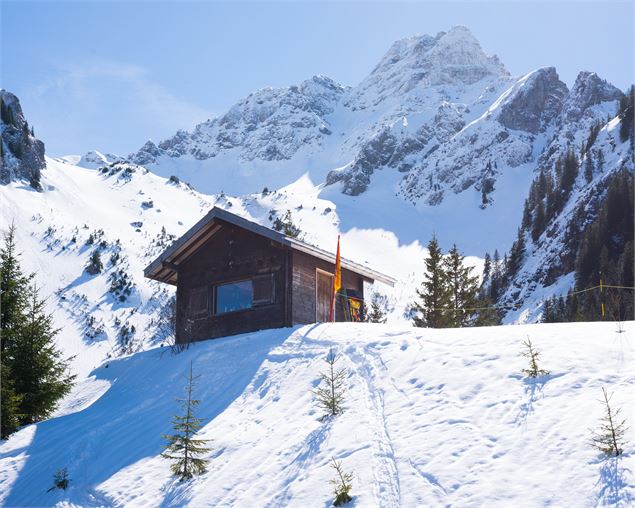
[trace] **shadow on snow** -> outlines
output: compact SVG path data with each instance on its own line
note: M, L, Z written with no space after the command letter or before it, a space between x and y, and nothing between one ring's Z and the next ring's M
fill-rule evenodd
M112 385L98 400L82 411L39 423L27 451L28 457L4 504L8 506L49 505L65 500L82 505L103 504L117 504L112 500L105 500L97 490L101 484L122 470L146 458L154 458L164 450L165 439L161 436L171 431L171 417L181 411L174 398L184 396L185 377L192 359L195 375L205 373L195 388L195 397L201 401L196 413L206 425L219 415L244 391L272 350L279 346L293 333L295 329L278 329L233 337L192 344L189 349L177 355L169 354L169 348L159 348L114 361L91 372L96 379L109 381ZM66 492L46 492L52 485L54 472L66 466L72 483ZM205 428L200 435L205 438Z
M621 465L623 456L611 457L604 460L600 469L600 473L596 485L598 488L598 502L609 505L620 506L630 506L633 499L628 490L628 483L627 476L631 475L631 470Z

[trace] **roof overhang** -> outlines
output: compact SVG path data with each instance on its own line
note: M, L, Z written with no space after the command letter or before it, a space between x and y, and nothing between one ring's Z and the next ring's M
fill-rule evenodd
M177 283L179 266L222 228L224 222L249 231L269 239L282 247L286 247L335 264L335 255L329 252L265 227L219 208L215 207L178 239L150 264L144 269L144 276L148 278L173 285ZM394 287L395 279L363 265L341 258L341 267L357 274L370 281L377 281Z

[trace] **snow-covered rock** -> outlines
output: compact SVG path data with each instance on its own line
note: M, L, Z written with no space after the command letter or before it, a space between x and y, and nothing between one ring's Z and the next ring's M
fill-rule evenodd
M45 168L44 143L34 136L33 128L29 126L25 118L18 98L13 94L0 88L0 107L1 111L0 120L0 184L5 184L16 179L28 181L32 187L39 190L40 173Z

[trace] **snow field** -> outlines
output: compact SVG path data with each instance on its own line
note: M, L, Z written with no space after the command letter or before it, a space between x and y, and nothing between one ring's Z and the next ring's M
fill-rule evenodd
M345 471L353 471L354 507L483 506L567 506L628 505L634 498L633 462L635 323L627 322L625 333L618 334L613 323L534 325L445 330L417 329L391 325L353 324L325 324L267 331L193 344L188 351L175 356L166 348L157 348L105 363L69 396L57 418L24 428L0 446L0 502L7 506L39 505L82 506L233 506L242 507L331 506L331 456L342 461ZM207 474L181 484L170 475L169 462L161 457L163 434L170 432L170 417L179 410L174 398L182 395L190 360L199 379L195 394L201 401L198 413L205 423L198 437L212 440ZM589 446L590 428L596 428L603 410L598 400L603 386L614 393L613 404L621 408L630 425L624 456L607 460ZM346 412L335 418L322 421L311 392L326 364L323 360L331 347L341 355L337 365L347 370ZM520 373L527 363L519 354L527 336L542 351L541 366L551 371L550 375L531 382ZM69 491L48 493L54 471L66 465L72 482Z

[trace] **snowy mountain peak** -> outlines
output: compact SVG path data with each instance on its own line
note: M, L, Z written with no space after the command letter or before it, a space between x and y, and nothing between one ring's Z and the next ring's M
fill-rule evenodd
M602 103L615 101L619 101L623 94L619 89L601 78L594 72L583 71L578 74L574 84L564 105L565 116L564 121L571 122L579 121L588 109Z
M488 75L497 76L509 76L508 72L497 56L488 56L483 50L479 42L468 28L463 26L455 26L447 32L441 32L434 37L427 35L416 36L400 40L394 44L368 78L379 77L391 79L399 78L398 73L405 73L404 77L413 72L422 84L430 86L445 84L472 84Z
M111 163L120 161L123 159L116 155L109 153L105 154L96 150L91 150L82 156L79 160L76 165L84 168L93 169L100 168L106 166Z
M453 81L457 80L469 84L479 80L486 74L505 76L510 75L497 56L488 56L481 47L479 42L474 36L469 29L463 26L456 26L439 38L437 43L430 51L427 56L427 62L441 67ZM474 71L481 69L483 76Z

